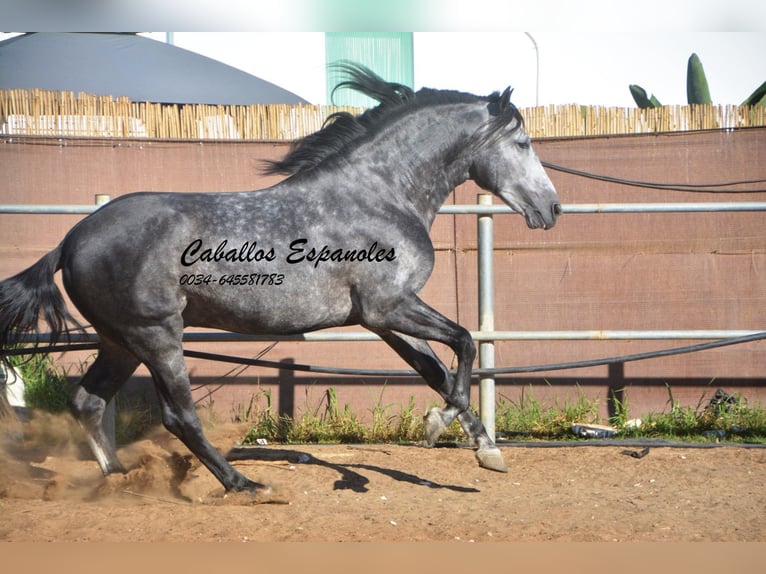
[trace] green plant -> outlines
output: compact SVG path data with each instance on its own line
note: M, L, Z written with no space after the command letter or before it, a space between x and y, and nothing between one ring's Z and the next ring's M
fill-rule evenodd
M55 414L68 412L68 400L73 386L69 381L69 372L57 366L48 354L32 354L25 358L15 357L11 361L19 370L24 381L26 406L31 409ZM115 398L115 435L117 444L125 444L136 440L144 435L148 429L157 424L157 418L147 398L128 397L118 394ZM82 362L78 370L82 373L87 367L87 362Z
M687 104L712 104L708 83L701 60L696 53L692 53L687 62ZM650 98L642 87L632 83L629 87L631 95L639 108L656 108L662 105L653 93ZM745 106L766 105L766 81L741 104Z
M708 84L701 61L695 52L690 57L687 64L687 102L690 104L708 104L712 103Z
M723 439L734 441L764 442L766 438L766 409L759 406L750 406L742 396L732 397L732 401L716 405L711 401L706 402L704 393L695 406L683 406L674 398L671 387L667 385L669 409L665 412L648 414L644 417L640 435L652 438L660 437L696 441L719 441Z
M383 394L385 390L385 384L381 389L378 397L371 410L372 421L368 436L368 440L376 442L389 442L392 438L395 427L394 422L395 416L390 414L393 404L383 405Z
M394 429L392 432L391 440L398 442L413 441L421 440L424 435L423 416L415 413L415 398L411 394L407 406L401 409Z
M26 406L33 409L38 409L53 413L59 413L66 410L71 387L65 371L54 364L49 355L34 353L23 360L19 355L11 359L12 364L18 368L24 381L24 392Z
M641 86L634 84L629 85L629 89L638 107L644 109L661 107L661 104L653 93L650 98Z
M586 396L578 386L576 401L565 399L562 404L558 399L554 399L554 405L544 406L534 397L531 385L528 392L523 392L518 402L501 395L496 411L496 431L512 434L521 434L538 438L571 438L571 425L576 422L593 423L599 422L598 410L599 404L597 399L592 399Z
M277 415L273 410L270 391L263 391L253 396L249 402L234 411L233 418L236 422L250 422L250 428L241 442L252 445L260 438L283 443L347 443L352 442L385 443L418 442L423 440L422 414L416 410L414 395L396 414L394 403L384 403L384 390L378 396L371 410L372 419L369 425L362 424L349 405L340 407L335 389L325 390L319 405L307 409L295 419ZM727 440L757 442L766 442L766 409L758 405L752 406L739 396L736 401L712 407L702 395L695 406L684 406L674 397L672 388L666 384L668 396L667 407L660 413L650 413L642 416L642 426L627 426L629 411L627 394L624 388L620 397L612 396L615 412L608 422L619 431L617 438L665 438L690 441L720 440L725 436ZM517 401L500 394L496 407L496 432L502 436L524 435L525 439L577 440L570 430L573 423L600 423L598 398L589 398L579 387L575 399L555 400L547 406L534 396L533 387L524 388ZM465 437L457 421L453 422L441 437L442 441L464 442Z
M764 82L745 100L743 101L742 105L747 106L766 105L766 82Z
M609 420L609 424L617 428L624 428L629 418L629 411L627 393L626 389L617 390L613 389L611 391L611 401L614 409L614 413Z
M263 389L256 395L251 396L248 406L236 415L235 422L249 422L250 426L242 442L246 444L255 444L258 438L274 442L286 442L290 420L274 413L273 409L271 392L267 389ZM265 407L261 407L261 397L265 402Z
M315 409L307 408L299 418L286 425L285 441L291 443L301 442L324 443L340 442L344 443L363 442L365 438L365 429L351 409L350 405L346 405L341 409L338 403L337 394L334 388L330 387L324 392L322 400ZM309 401L307 395L307 406Z

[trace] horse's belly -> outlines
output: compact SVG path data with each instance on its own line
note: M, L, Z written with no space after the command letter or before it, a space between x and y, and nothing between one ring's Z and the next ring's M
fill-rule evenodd
M334 292L319 298L315 297L310 291L302 293L293 289L278 291L278 286L270 286L269 290L252 288L209 291L204 295L193 292L188 292L186 307L183 313L185 323L191 326L206 327L246 333L292 334L346 324L353 321L353 306L348 293Z

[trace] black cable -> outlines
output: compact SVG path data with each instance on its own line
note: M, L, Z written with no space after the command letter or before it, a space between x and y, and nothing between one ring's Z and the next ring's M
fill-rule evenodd
M663 350L608 358L543 365L484 369L480 368L472 370L472 375L480 376L538 372L581 368L635 361L695 352L759 340L766 339L766 331L740 337L732 338ZM414 376L418 373L413 370L395 370L355 369L317 366L292 363L284 363L236 357L188 350L184 350L184 355L189 357L226 362L237 362L241 361L245 364L274 368L326 374L360 376Z
M539 372L581 368L636 361L696 352L766 339L766 331L749 335L663 350L598 359L541 365L495 368L481 368L472 370L472 375L481 376ZM319 366L254 359L184 349L184 355L193 358L261 367L346 376L417 376L417 371L410 370L357 369ZM3 352L3 356L20 355L38 353L48 353L98 349L98 344L91 343L10 349Z
M557 441L529 440L519 440L508 433L496 432L498 447L545 448L580 447L602 447L663 448L704 449L712 449L728 447L748 449L761 449L766 448L766 444L745 442L712 442L700 443L648 438L623 438L588 440L561 440Z
M562 370L572 368L583 368L643 360L648 359L689 353L766 339L766 331L745 336L719 340L710 342L656 351L626 355L603 359L598 359L555 364L524 367L512 367L489 369L477 369L471 372L479 375L486 374L504 374L537 372L553 370Z
M764 179L745 180L732 182L701 184L691 184L677 183L667 184L652 182L645 182L591 173L571 168L561 166L548 162L541 162L544 167L557 171L591 179L630 186L671 191L691 192L704 193L765 193L766 189L752 189L748 190L730 189L707 189L710 188L718 188L766 183Z

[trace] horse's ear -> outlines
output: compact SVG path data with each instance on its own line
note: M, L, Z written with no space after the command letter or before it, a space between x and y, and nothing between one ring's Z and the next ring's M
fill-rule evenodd
M505 89L500 98L499 103L499 109L501 112L506 110L509 106L513 90L510 86Z

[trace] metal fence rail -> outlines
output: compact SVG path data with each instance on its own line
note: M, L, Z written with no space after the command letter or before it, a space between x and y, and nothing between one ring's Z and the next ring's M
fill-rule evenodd
M563 204L562 209L564 214L628 213L670 213L693 212L743 212L766 211L766 202L678 202L674 203L601 203L579 204ZM0 204L0 214L90 214L106 201L94 205L82 204ZM444 205L439 209L439 214L470 214L481 215L510 214L515 212L506 205L495 205L491 204L464 204Z

